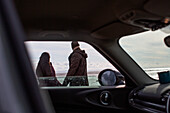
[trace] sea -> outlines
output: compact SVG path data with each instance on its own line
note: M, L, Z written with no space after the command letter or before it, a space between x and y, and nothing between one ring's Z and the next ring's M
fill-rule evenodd
M144 69L144 70L148 75L149 76L154 79L157 80L159 80L158 72L159 74L159 72L170 71L170 68L146 68L148 69ZM89 87L90 86L100 86L98 79L98 77L99 71L92 71L88 72ZM60 83L63 83L64 79L66 75L66 73L64 72L60 73L62 72L58 73L56 73L56 76Z
M156 80L160 80L159 79L158 73L168 71L170 71L170 68L148 68L143 70L147 73L147 75ZM101 86L98 80L98 76L100 72L101 71L90 71L88 72L88 76L89 86L92 86L97 87ZM60 83L62 84L66 76L66 72L57 72L56 75L57 78Z

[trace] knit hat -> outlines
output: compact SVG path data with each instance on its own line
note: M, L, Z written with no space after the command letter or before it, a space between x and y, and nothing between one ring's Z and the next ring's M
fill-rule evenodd
M78 46L79 46L79 45L78 41L72 41L72 44L71 42L72 49L73 49Z

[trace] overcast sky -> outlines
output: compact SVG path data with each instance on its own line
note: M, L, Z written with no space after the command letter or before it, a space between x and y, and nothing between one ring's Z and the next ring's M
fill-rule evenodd
M57 73L58 72L67 72L69 66L68 57L72 51L71 46L71 42L57 42L59 41L54 42L50 41L46 42L30 41L25 43L28 51L29 53L30 58L32 62L34 70L35 70L36 67L39 60L40 55L44 52L49 52L49 53L51 57L51 61ZM86 52L88 56L87 60L88 70L89 71L100 71L107 68L111 68L115 70L116 70L104 57L97 52L94 48L87 44L83 42L80 42L80 48Z
M164 43L164 39L168 34L165 33L160 31L149 31L147 32L138 34L131 36L127 36L121 39L120 42L120 43L125 50L126 51L129 53L132 58L136 60L138 64L140 64L141 67L146 68L159 68L170 67L170 62L169 64L170 58L170 48L166 47L166 46Z

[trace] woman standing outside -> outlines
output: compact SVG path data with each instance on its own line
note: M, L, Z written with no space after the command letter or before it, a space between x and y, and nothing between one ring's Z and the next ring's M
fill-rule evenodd
M40 86L59 86L62 84L57 80L56 76L55 71L53 67L51 62L50 61L50 56L48 52L43 52L40 57L36 70L36 73L38 77L40 84Z

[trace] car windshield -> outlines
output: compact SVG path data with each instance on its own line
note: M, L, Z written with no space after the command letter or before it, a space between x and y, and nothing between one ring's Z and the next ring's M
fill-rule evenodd
M168 34L165 33L159 30L155 31L149 31L142 33L137 34L123 37L119 40L120 45L131 57L149 76L155 79L158 79L158 72L166 71L170 70L170 48L167 47L164 43L164 39Z

